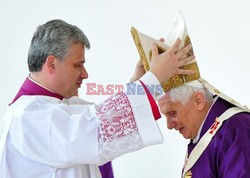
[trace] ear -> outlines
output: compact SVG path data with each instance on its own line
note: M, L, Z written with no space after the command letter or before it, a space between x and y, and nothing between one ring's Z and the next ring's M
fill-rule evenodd
M49 74L54 74L56 70L55 71L58 62L55 56L51 55L49 55L46 59L45 65L46 69L47 70Z
M194 102L196 107L198 110L202 110L204 107L206 102L204 94L200 92L195 92L193 95Z

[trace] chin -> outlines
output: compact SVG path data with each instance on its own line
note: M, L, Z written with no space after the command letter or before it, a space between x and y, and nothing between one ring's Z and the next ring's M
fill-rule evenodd
M191 136L184 134L183 133L183 137L186 139L191 139Z
M72 97L73 96L66 96L63 98L68 99Z
M68 99L72 97L77 95L77 93L69 93L68 95L63 98Z

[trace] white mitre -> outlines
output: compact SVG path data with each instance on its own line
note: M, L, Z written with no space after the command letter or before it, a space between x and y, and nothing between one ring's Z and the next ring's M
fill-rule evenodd
M173 22L172 26L166 38L165 42L161 42L153 38L142 33L133 27L131 29L131 33L143 64L146 71L150 70L150 61L152 53L151 48L152 43L156 44L160 53L165 51L169 49L178 38L180 38L181 42L179 49L181 49L187 45L191 42L187 29L185 20L183 15L179 10L177 15ZM164 91L166 91L183 85L187 85L200 88L206 88L212 93L237 106L246 110L250 110L247 106L242 105L223 93L205 80L200 76L200 74L196 59L193 60L186 65L181 68L186 69L191 69L195 71L195 74L191 75L176 75L172 77L166 82L161 82ZM187 55L193 55L193 50L192 48Z

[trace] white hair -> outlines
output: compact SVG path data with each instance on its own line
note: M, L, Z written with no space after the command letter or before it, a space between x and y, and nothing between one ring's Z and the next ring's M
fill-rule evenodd
M170 97L172 102L181 102L182 104L186 104L189 100L191 96L192 96L194 92L200 92L204 95L207 102L212 102L213 100L212 92L211 94L208 89L204 87L205 86L198 81L196 80L191 82L190 82L183 85L179 87L171 89L169 92Z

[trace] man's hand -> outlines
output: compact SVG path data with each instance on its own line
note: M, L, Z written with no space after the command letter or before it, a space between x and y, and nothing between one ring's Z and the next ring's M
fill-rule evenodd
M154 43L152 46L152 56L150 66L150 70L157 78L160 82L165 81L166 81L170 78L175 75L182 74L193 74L194 72L195 71L191 70L180 69L180 67L186 64L191 61L196 57L192 56L187 57L186 53L187 54L191 48L191 44L190 44L178 51L181 42L178 38L173 45L166 51L163 53L159 54L157 46Z
M141 78L145 73L146 72L142 63L142 61L140 58L138 62L137 62L135 71L133 75L130 80L130 82L133 82Z
M133 75L130 80L130 82L133 82L140 79L146 72L142 63L142 61L140 58L136 65L135 71ZM159 41L164 42L164 38L160 38Z

